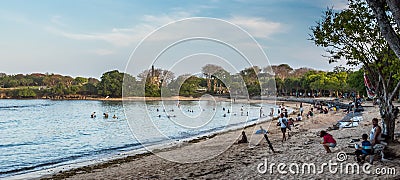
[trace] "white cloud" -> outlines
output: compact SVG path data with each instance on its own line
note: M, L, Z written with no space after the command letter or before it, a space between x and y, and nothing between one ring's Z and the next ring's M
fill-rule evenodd
M228 19L228 21L237 25L249 32L251 35L257 38L264 38L268 39L269 38L274 34L281 32L285 30L283 24L278 22L273 22L257 17L251 17L235 16L232 18Z
M79 40L85 40L104 41L113 45L118 46L127 46L132 44L130 43L138 42L142 37L139 31L137 33L133 33L134 30L129 30L130 33L126 30L123 29L121 30L115 28L110 31L111 32L97 33L72 33L61 30L57 28L51 27L47 27L46 30L52 33L60 35L70 39ZM138 26L137 29L141 29Z
M159 16L148 15L144 15L142 22L130 28L120 28L114 27L108 32L99 32L81 33L77 33L67 32L63 30L51 26L44 28L49 32L63 36L70 39L79 40L91 40L104 41L113 45L118 46L129 46L133 44L137 43L145 37L150 33L159 27L166 24L180 19L185 18L190 16L190 14L185 12L176 12L171 15L167 15L167 14ZM51 19L52 24L62 23L58 21L60 17L56 16Z
M322 8L331 7L336 10L342 10L348 8L348 0L324 0L322 4Z
M83 41L100 41L108 43L117 47L125 47L135 45L152 32L158 28L169 23L186 18L191 17L190 13L182 11L177 11L177 12L155 16L156 15L144 15L139 23L131 27L123 28L113 27L107 32L97 32L79 33L69 32L53 26L46 27L46 30L52 33L71 39ZM272 35L284 31L284 25L278 22L268 21L262 18L258 17L232 16L234 17L224 19L239 26L250 33L253 37L266 39L271 38ZM174 32L168 32L163 34L152 40L160 41L175 38L169 33L178 34L189 34L200 29L204 31L208 30L203 26L201 27L183 27L179 29L174 29ZM51 19L52 24L67 26L59 20L61 20L61 16L53 16ZM101 55L106 55L112 52L107 51L97 51L94 53ZM227 33L222 30L220 31L216 31L213 33ZM209 30L213 31L213 27Z

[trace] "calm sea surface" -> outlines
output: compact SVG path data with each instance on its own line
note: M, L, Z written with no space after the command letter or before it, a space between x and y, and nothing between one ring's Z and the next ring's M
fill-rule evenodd
M78 162L116 154L122 152L142 148L147 144L158 144L173 140L186 139L209 133L223 130L227 128L242 127L247 123L255 122L260 113L260 104L242 104L226 102L196 101L183 101L178 105L176 101L127 102L70 100L66 101L46 100L0 100L0 178ZM271 106L263 104L263 113L268 114ZM96 112L97 118L90 118L91 112ZM105 111L110 115L106 120L102 115ZM156 129L162 133L151 132ZM118 118L113 119L114 113Z

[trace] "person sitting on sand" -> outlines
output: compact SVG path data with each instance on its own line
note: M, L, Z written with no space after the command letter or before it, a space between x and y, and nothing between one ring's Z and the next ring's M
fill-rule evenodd
M289 128L290 126L294 126L294 122L293 118L289 118L288 123Z
M313 116L313 111L311 110L307 113L307 118L312 117ZM312 109L312 108L311 108Z
M362 136L362 140L363 139L361 148L356 148L355 155L356 153L356 157L358 162L365 161L366 156L371 154L372 152L372 145L368 140L368 136L367 134L363 134ZM361 155L361 159L360 157Z
M103 113L104 118L108 118L109 117L108 113Z
M377 118L373 118L372 120L372 124L373 126L370 132L370 134L369 136L373 151L371 156L370 157L370 162L368 163L372 164L374 159L374 154L380 154L382 158L382 160L385 160L383 150L387 144L387 143L382 141L386 140L382 137L382 129L378 124L378 120Z
M324 138L323 139L323 141L321 143L325 149L327 153L331 153L330 147L334 148L335 146L336 148L336 141L333 137L333 136L329 134L325 131L321 131L320 133L320 137Z
M248 143L247 137L244 130L243 132L242 130L242 137L238 142L238 144L244 143Z
M119 118L114 114L112 118L115 119Z
M302 119L301 113L300 115L299 113L296 119L296 121L301 121Z
M373 147L376 144L380 144L380 142L383 138L382 137L382 129L378 124L378 120L377 118L373 118L372 123L373 126L370 132L370 140Z

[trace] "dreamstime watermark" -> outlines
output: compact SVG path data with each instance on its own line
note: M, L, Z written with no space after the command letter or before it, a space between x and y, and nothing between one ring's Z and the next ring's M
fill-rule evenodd
M287 163L289 162L282 163L270 162L266 159L262 162L258 164L257 169L258 173L264 174L268 173L269 174L274 174L276 173L285 175L286 174L321 174L326 173L337 174L337 173L346 175L355 174L363 174L392 175L396 175L396 168L384 167L378 168L374 168L371 164L367 163L361 164L355 162L353 163L349 162L345 162L348 158L347 154L343 152L339 152L336 157L336 161L329 160L327 163L315 164L317 163Z

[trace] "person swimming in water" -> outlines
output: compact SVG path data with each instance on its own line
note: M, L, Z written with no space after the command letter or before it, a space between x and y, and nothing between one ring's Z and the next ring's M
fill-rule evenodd
M96 113L95 115L96 112L94 112L91 114L91 118L95 118L96 117Z

